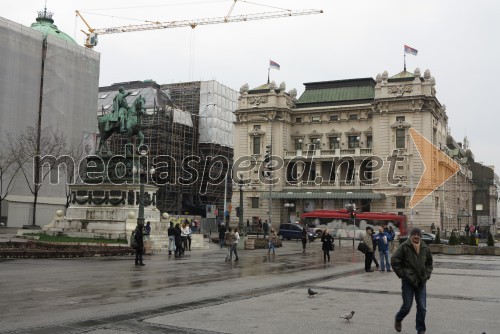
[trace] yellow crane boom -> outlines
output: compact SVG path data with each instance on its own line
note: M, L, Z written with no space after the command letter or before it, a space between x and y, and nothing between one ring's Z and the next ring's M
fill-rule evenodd
M100 35L129 32L140 31L186 27L194 28L200 25L204 25L225 23L249 21L276 18L307 15L320 14L324 12L321 10L308 9L310 10L284 10L269 12L265 12L232 16L227 15L224 17L206 18L189 20L185 20L161 22L150 22L143 24L122 26L106 28L101 28L93 29L90 26L77 9L76 15L80 17L87 27L89 31L87 32L83 31L87 36L85 43L85 46L91 48L97 45L97 36Z

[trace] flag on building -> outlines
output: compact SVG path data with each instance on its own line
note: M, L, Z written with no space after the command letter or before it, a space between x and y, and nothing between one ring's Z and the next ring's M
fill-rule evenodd
M404 45L404 50L405 54L411 54L416 56L418 52L419 51L406 45Z
M280 65L272 60L270 60L270 68L271 68L275 69L280 70Z

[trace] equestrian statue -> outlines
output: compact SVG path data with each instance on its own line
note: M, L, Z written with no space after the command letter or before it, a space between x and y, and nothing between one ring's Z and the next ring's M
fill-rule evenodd
M139 147L144 144L144 136L141 130L141 117L145 111L145 98L140 95L133 102L129 107L126 98L132 92L125 92L124 88L120 86L119 92L115 97L113 101L113 112L100 117L98 120L98 126L100 137L98 152L109 151L106 142L114 133L119 133L126 134L128 138L128 143L131 143L133 136L137 136L140 142Z

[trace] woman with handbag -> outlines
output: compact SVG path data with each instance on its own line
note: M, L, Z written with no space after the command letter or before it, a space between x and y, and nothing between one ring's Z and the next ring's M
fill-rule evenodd
M372 234L373 231L370 226L366 227L366 233L362 238L363 242L366 246L365 259L365 271L368 272L374 272L371 268L371 264L373 259L374 259L374 249L373 245Z
M324 263L326 263L328 257L328 262L330 262L330 251L333 251L333 246L334 240L329 231L330 230L325 229L322 235L321 239L322 243L322 247L324 258Z

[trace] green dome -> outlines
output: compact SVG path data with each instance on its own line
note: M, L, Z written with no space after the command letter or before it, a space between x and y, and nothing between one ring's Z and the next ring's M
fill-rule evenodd
M38 12L38 17L36 18L36 22L31 25L31 29L32 28L44 34L44 36L51 35L55 36L64 40L72 43L77 44L75 40L65 33L59 30L55 24L52 18L52 13L47 11L45 7L44 11Z

